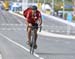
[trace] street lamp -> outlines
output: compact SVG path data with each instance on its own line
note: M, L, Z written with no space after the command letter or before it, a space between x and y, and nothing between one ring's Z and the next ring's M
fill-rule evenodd
M54 10L54 0L52 0L52 10L53 8L52 14L53 16Z
M34 3L34 0L32 0L32 3Z
M45 5L46 1L44 0L44 8L45 10Z
M66 1L62 0L63 2L63 20L64 18L65 11L64 13L65 10L65 6L64 8L65 4L65 2Z
M28 0L22 0L22 11L28 7Z

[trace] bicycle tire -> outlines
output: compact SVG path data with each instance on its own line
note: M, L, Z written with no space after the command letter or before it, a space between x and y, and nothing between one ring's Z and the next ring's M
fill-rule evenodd
M35 36L34 30L33 29L32 36L30 43L30 54L33 54L34 52L34 48L35 38L34 40Z

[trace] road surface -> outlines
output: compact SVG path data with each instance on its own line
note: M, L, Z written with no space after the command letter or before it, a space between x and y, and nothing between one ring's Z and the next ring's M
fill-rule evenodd
M47 36L40 35L39 34L37 44L38 44L38 48L39 49L35 50L35 54L34 55L30 55L29 51L29 47L26 45L27 37L26 28L25 24L24 19L9 13L10 12L5 11L1 11L0 14L0 54L2 55L2 59L75 59L75 40L62 38L58 38ZM51 25L51 23L55 25L55 23L52 19L52 22L49 23L49 25ZM61 24L58 24L58 22L56 22L58 25L58 26L62 26L63 28L63 24L59 25ZM47 23L43 21L45 21L46 20L42 21L44 22L43 24ZM48 28L49 30L53 28ZM45 27L46 26L44 26L43 31ZM56 31L58 29L57 27Z

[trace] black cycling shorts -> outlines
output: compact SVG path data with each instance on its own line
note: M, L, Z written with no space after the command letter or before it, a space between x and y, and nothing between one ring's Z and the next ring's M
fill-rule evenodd
M36 23L31 25L36 27L37 30L38 28L38 24Z

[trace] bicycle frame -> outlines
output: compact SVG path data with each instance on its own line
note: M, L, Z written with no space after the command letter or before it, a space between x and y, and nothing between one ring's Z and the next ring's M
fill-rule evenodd
M30 44L30 54L33 54L34 53L34 49L35 41L35 30L32 30L31 35L32 33Z
M34 53L34 49L35 41L35 34L36 26L34 26L32 27L31 36L30 47L30 54L33 54ZM41 28L43 27L40 27L40 31L38 32L41 32Z

